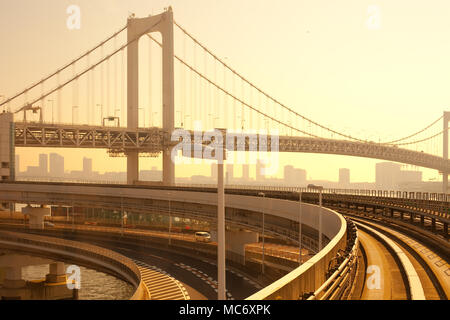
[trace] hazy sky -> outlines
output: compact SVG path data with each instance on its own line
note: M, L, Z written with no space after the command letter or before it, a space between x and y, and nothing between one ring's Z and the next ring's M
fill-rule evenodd
M450 102L450 43L447 39L450 29L450 1L372 0L311 0L307 1L291 0L270 1L260 0L177 0L172 1L116 0L16 0L0 2L0 95L11 95L79 55L124 25L130 11L139 16L161 13L167 5L172 5L176 20L221 57L227 57L227 62L260 87L297 111L319 122L355 135L371 136L374 140L402 137L423 127L439 117ZM351 168L351 181L374 181L374 160L324 155L291 154L280 157L281 166L288 163L307 170L310 178L337 180L339 167ZM105 152L92 150L85 153L56 150L66 156L66 169L80 169L82 156L94 157L94 170L125 170L125 159L102 160ZM66 9L71 3L81 7L81 30L68 30ZM21 169L37 163L37 153L55 150L18 149L21 159ZM159 161L141 160L144 169L159 165ZM209 174L209 170L196 166L193 173ZM373 9L379 13L378 25L373 24ZM435 171L426 171L425 178L436 177ZM178 174L187 175L187 170L177 170Z

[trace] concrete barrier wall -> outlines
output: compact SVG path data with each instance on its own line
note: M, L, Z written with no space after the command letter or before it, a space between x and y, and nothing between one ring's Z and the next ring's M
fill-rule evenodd
M346 223L343 217L335 213L336 217L340 220L339 227L339 231L323 249L309 260L288 274L246 299L251 300L276 300L274 299L291 300L301 299L305 293L314 293L325 281L329 263L336 255L340 249L344 250L346 246Z

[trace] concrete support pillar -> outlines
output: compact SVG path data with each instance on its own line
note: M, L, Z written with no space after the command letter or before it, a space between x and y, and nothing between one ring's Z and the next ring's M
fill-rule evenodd
M161 32L163 40L163 46L162 50L163 58L163 108L162 112L163 116L163 128L170 140L171 135L174 130L174 120L175 116L174 105L174 43L173 20L173 15L172 10L169 6L168 10L165 14ZM171 158L171 155L173 147L168 146L163 151L163 184L167 186L174 185L175 183L175 165Z
M56 262L50 264L50 270L49 274L46 275L46 282L51 283L66 283L67 277L64 262Z
M127 184L133 184L137 181L139 180L139 155L137 151L130 151L126 153L127 157Z
M127 125L128 129L138 129L139 113L139 45L139 41L137 40L128 45L127 50ZM127 157L127 184L134 184L139 178L139 156L137 151L129 151L126 153ZM139 32L135 26L132 19L128 20L127 35L128 41L138 38Z
M414 221L414 214L412 213L410 213L410 222L413 223Z
M29 204L26 208L22 208L22 213L25 214L29 215L29 228L34 229L44 229L44 216L50 216L51 212L50 208L42 207L31 207Z
M402 212L400 212L400 220L403 220L404 216L404 213Z
M65 269L64 263L48 259L18 254L5 254L0 256L0 266L5 272L2 286L0 286L0 299L31 300L43 300L72 299L76 297L76 293L67 288ZM43 265L46 264L50 266L49 271L50 271L45 280L26 281L22 279L22 266Z
M424 215L420 215L420 224L422 228L424 225Z
M443 225L443 234L444 238L447 238L445 239L449 238L448 231L448 223L444 222Z
M431 227L433 232L437 231L436 230L436 220L437 219L433 218L431 220Z

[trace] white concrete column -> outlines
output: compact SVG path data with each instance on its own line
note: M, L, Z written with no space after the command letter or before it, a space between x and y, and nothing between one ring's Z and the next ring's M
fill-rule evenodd
M141 36L153 32L160 32L162 36L162 50L163 56L162 67L163 107L162 105L163 125L163 129L169 138L174 128L174 55L173 32L173 13L170 6L167 11L159 15L152 16L145 18L128 18L127 29L128 42L133 41L127 48L127 120L128 129L135 129L138 127L139 89L139 50L138 41ZM163 185L173 185L175 182L175 167L172 161L171 154L172 147L167 146L163 151ZM139 179L139 166L138 161L139 159L137 151L127 151L127 183L131 184Z
M161 29L163 45L162 51L163 59L163 108L162 112L163 116L163 128L165 132L167 132L169 139L174 129L174 119L175 115L174 108L174 46L173 23L173 13L170 6L168 10L164 13L164 22ZM163 185L175 185L175 165L171 158L171 155L173 147L168 147L163 150Z
M44 229L44 216L50 216L51 212L50 208L42 207L32 207L29 205L23 208L22 209L22 213L25 214L29 215L29 227L31 228L40 229Z

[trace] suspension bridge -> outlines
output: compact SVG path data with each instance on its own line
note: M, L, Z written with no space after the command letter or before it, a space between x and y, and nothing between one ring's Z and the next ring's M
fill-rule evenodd
M111 155L127 156L128 184L138 180L138 154L163 155L163 182L167 185L175 184L174 164L170 157L174 142L169 138L175 127L193 131L196 121L200 121L204 131L220 128L236 132L257 131L278 132L280 152L299 152L333 154L388 160L438 170L443 176L443 192L447 193L450 164L448 157L448 124L450 113L446 112L436 120L422 129L401 138L377 142L345 133L307 118L260 88L232 67L173 19L173 11L169 8L164 13L144 18L129 17L127 24L86 52L40 80L3 101L0 106L16 115L14 129L15 145L22 147L52 147L107 148Z

